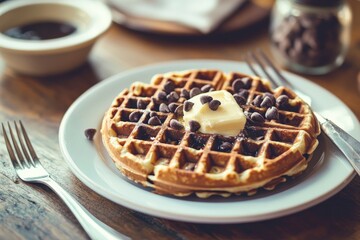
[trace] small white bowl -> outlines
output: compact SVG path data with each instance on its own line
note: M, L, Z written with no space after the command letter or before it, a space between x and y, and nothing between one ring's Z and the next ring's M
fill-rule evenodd
M91 49L95 42L109 27L111 23L111 13L107 6L98 1L89 0L13 0L0 4L0 54L5 61L8 67L20 73L37 76L42 76L58 74L68 71L77 67L85 62ZM25 40L12 38L3 34L7 29L31 23L43 21L56 21L69 23L77 28L76 32L64 37L47 40Z

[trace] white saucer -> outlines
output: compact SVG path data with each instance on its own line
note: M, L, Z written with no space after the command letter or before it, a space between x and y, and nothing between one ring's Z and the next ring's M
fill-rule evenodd
M77 99L68 110L62 120L59 132L59 138L61 150L73 173L87 186L108 199L114 202L137 211L159 217L182 221L208 223L231 223L248 222L269 219L297 212L310 207L327 199L338 192L350 182L354 175L353 169L340 152L322 134L319 138L320 144L314 155L312 163L304 174L298 178L283 185L271 192L261 192L253 197L236 196L228 198L215 197L203 200L194 197L184 198L177 198L158 195L127 180L118 172L102 147L99 131L100 124L103 116L113 100L123 88L129 87L132 82L137 81L149 82L150 78L155 74L178 70L195 69L218 69L226 72L235 71L251 73L246 64L230 61L208 60L190 60L188 61L179 61L142 67L121 73L99 83L94 86ZM313 108L333 121L356 138L360 140L360 128L358 120L350 110L337 98L329 92L317 85L299 76L284 72L285 76L298 88L308 93L313 98ZM98 132L93 142L86 139L84 133L87 128L97 128Z

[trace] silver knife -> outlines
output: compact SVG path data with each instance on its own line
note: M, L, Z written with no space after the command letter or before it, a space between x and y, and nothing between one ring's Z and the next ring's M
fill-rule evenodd
M325 118L319 114L315 112L317 118L320 123L322 131L326 134L329 138L339 149L344 155L359 175L360 175L360 142L343 130L330 120Z

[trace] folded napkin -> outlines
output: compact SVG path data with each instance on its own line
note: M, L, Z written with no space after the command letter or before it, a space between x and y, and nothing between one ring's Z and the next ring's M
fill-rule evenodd
M109 3L118 8L125 13L133 16L165 21L170 21L185 25L196 29L203 33L208 33L215 29L222 21L237 9L240 5L247 0L108 0Z

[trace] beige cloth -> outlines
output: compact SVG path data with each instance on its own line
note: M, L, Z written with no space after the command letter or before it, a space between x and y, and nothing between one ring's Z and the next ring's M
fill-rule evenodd
M208 33L215 29L224 19L236 10L239 6L245 2L245 0L108 0L108 2L117 7L122 11L129 15L146 18L179 23L196 29L203 33Z

